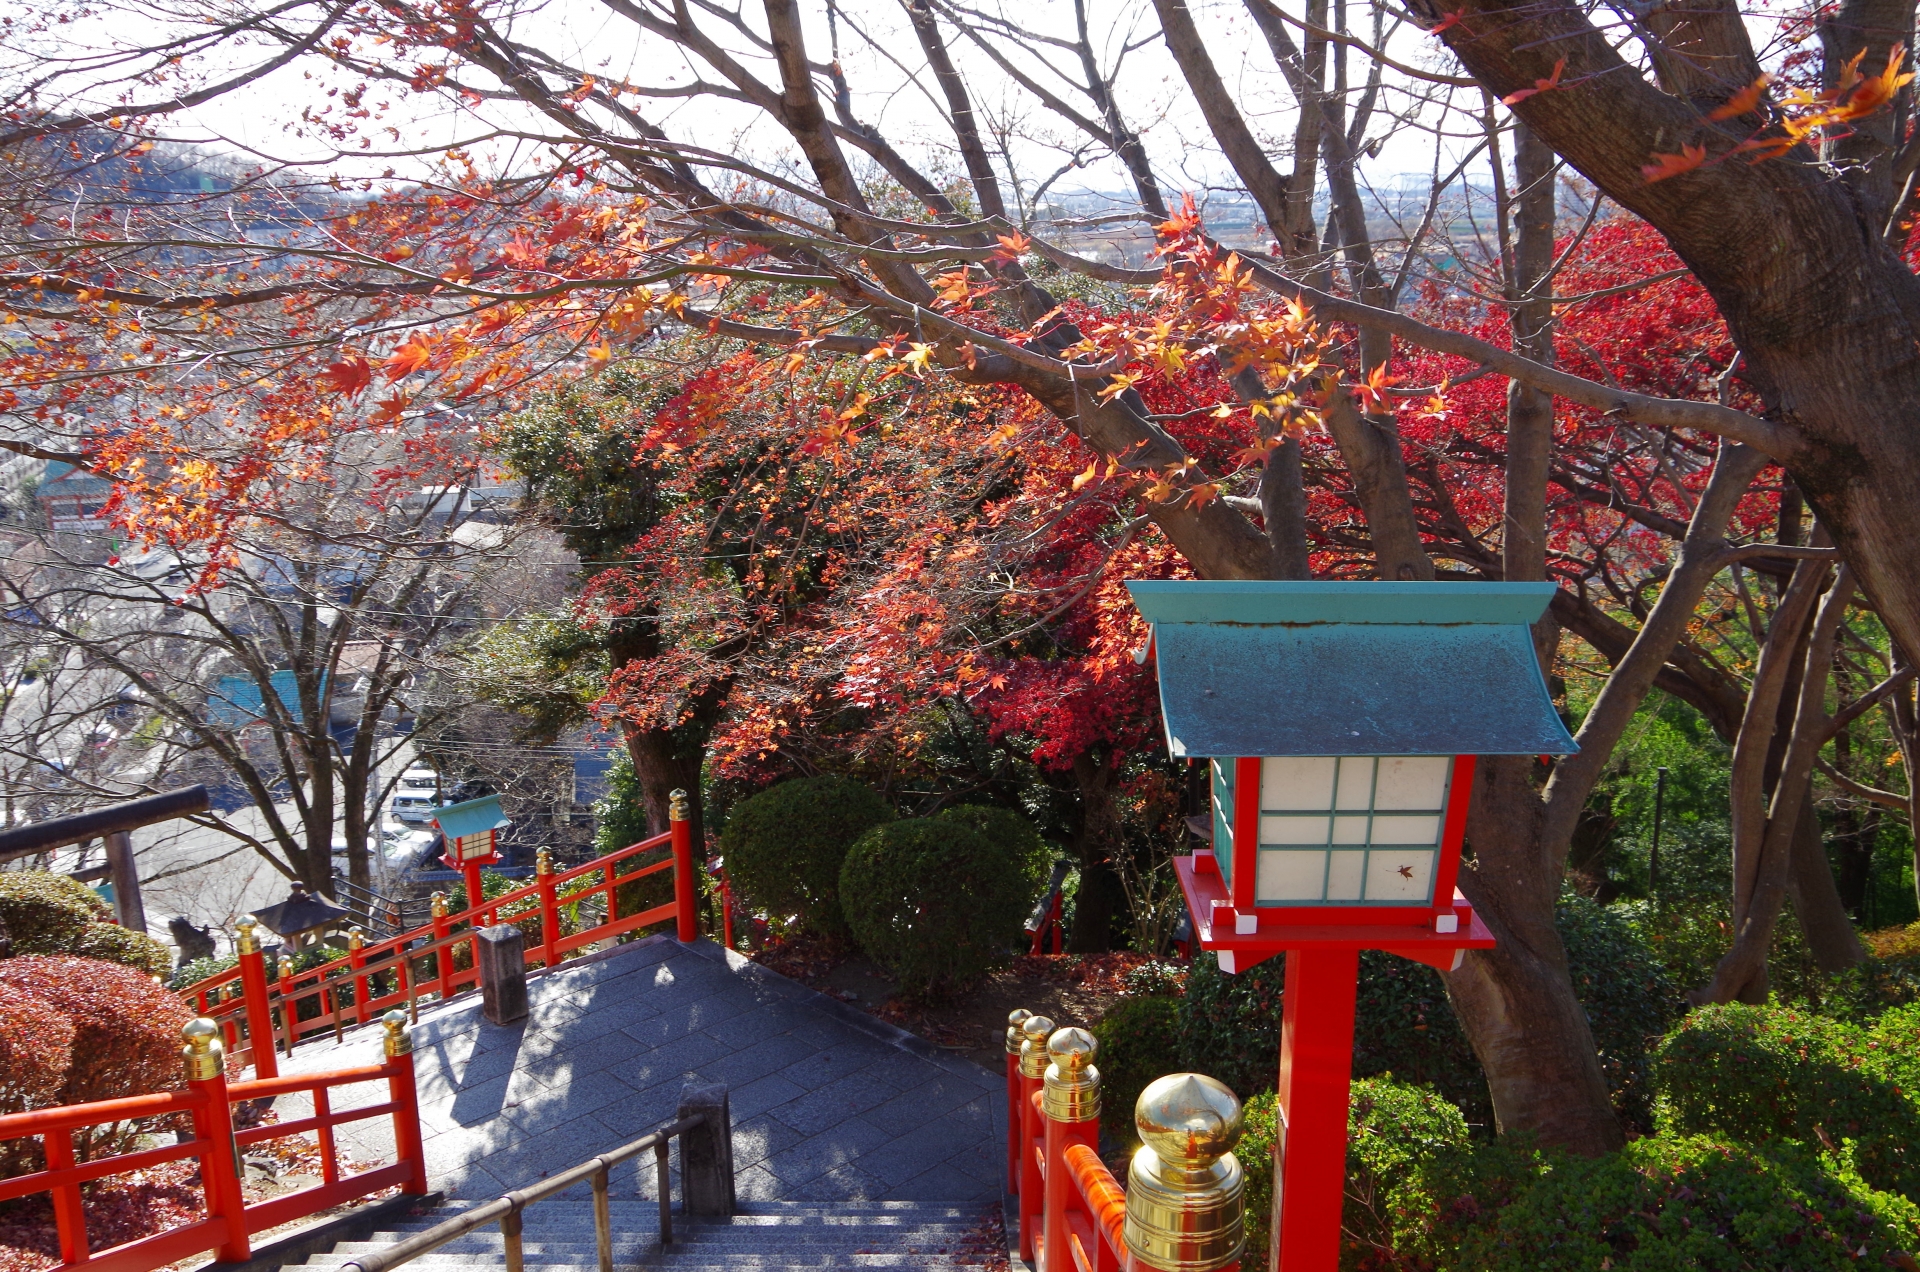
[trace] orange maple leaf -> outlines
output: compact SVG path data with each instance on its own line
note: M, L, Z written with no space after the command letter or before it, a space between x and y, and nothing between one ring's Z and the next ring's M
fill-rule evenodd
M1857 87L1846 99L1839 117L1845 119L1857 119L1873 113L1892 101L1900 88L1916 78L1912 72L1901 74L1899 70L1907 52L1903 45L1894 45L1890 52L1886 67L1881 75L1861 79ZM1849 67L1849 70L1861 59L1857 55Z
M1428 29L1428 34L1438 34L1461 22L1465 15L1464 9L1449 12L1440 22Z
M1071 485L1072 491L1076 493L1097 478L1098 466L1098 460L1090 462L1087 469L1073 478Z
M1031 249L1031 241L1017 230L1009 233L997 236L998 247L990 254L990 260L1003 265L1015 263Z
M1540 93L1561 88L1560 79L1566 65L1567 58L1563 57L1556 61L1550 77L1536 80L1533 87L1516 91L1502 98L1502 104L1511 106Z
M431 350L416 337L404 344L383 362L383 370L388 382L393 383L422 368L429 362Z
M1655 153L1652 158L1657 162L1641 167L1646 184L1650 184L1676 176L1702 166L1706 160L1706 149L1703 145L1684 145L1680 154Z
M1733 95L1726 103L1709 113L1708 119L1715 122L1735 118L1752 112L1759 106L1765 89L1771 81L1771 76L1762 74L1750 84Z
M371 366L364 357L350 356L328 366L320 378L338 393L351 397L355 396L369 385L371 378Z
M1390 404L1386 389L1398 379L1387 374L1387 364L1383 363L1374 368L1364 383L1354 385L1355 394L1364 413L1377 414L1389 409Z

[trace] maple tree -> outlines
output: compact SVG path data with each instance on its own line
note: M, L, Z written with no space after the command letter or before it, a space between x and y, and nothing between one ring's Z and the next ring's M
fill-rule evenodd
M1517 759L1482 766L1465 885L1502 940L1449 977L1449 990L1488 1075L1500 1124L1589 1152L1619 1141L1551 917L1573 829L1621 731L1657 683L1738 731L1751 706L1686 638L1709 587L1736 560L1813 573L1839 556L1896 644L1920 644L1912 498L1920 486L1910 329L1919 295L1899 251L1915 183L1902 54L1875 75L1860 69L1914 25L1911 6L1849 1L1821 22L1820 81L1773 98L1744 16L1731 5L1634 15L1625 53L1576 5L1479 0L1411 9L1459 66L1414 65L1387 52L1391 10L1376 5L1372 38L1354 33L1345 6L1246 0L1240 42L1178 0L1152 3L1179 91L1272 237L1229 251L1196 205L1169 199L1121 74L1083 5L1058 32L1025 15L909 0L890 65L931 102L965 179L947 179L858 114L846 58L823 59L797 5L770 0L757 13L646 0L612 10L638 39L699 69L690 83L635 83L510 32L511 12L489 4L291 10L247 28L348 77L342 97L305 111L305 126L352 149L386 101L432 96L475 122L427 180L356 193L235 181L249 235L219 226L224 200L132 198L132 185L75 199L60 173L21 184L6 304L22 331L7 369L36 429L14 447L71 456L121 478L130 529L221 546L231 524L277 515L278 473L332 429L408 432L436 400L477 412L516 402L554 365L604 366L668 333L743 342L732 377L759 390L843 358L929 393L995 396L968 424L983 436L1018 423L1037 485L1003 509L942 503L930 468L889 470L924 498L871 498L921 531L891 564L864 560L875 586L834 587L835 612L757 599L751 573L717 597L688 572L677 604L758 638L772 613L867 637L845 690L962 693L1052 759L1140 737L1138 715L1047 710L1051 701L1124 702L1135 681L1105 665L1133 633L1088 561L1223 577L1435 577L1444 572L1566 582L1535 638L1545 660L1573 633L1611 664L1573 756L1545 772ZM1064 154L1110 156L1157 255L1137 268L1094 258L1030 214L1046 184L1022 180L1008 123L981 106L986 74L1065 131ZM1494 190L1492 240L1461 229L1442 180L1396 246L1376 231L1359 175L1381 127L1405 130L1430 103L1478 130ZM1059 647L990 655L949 614L1009 549L1045 586L994 613L1061 633ZM1251 45L1285 81L1295 114L1284 172L1220 72L1227 54ZM1617 234L1597 195L1628 209L1667 241L1673 264L1581 290L1568 266ZM22 98L34 157L99 130L118 157L148 144L137 94L119 115L52 113ZM1644 336L1591 340L1612 293L1642 302L1620 322L1650 322L1676 290L1699 322L1695 346L1662 359L1638 357ZM648 112L687 99L746 114L774 131L764 154L672 133ZM680 679L725 679L684 644L627 672L637 736L681 718L651 715ZM1768 507L1784 529L1785 482L1749 493L1771 458L1835 544L1756 543ZM756 715L760 744L820 717L820 671L766 679L806 690ZM110 431L77 422L76 411L117 376L142 387ZM1454 233L1470 278L1427 290L1421 252ZM1751 861L1773 879L1794 839L1790 780L1774 833L1761 833ZM1562 164L1591 180L1585 229L1561 233ZM793 445L829 453L849 431L839 408L809 417ZM1015 528L1104 505L1081 544ZM979 441L916 409L898 431L959 448ZM473 152L489 136L527 143L518 166L484 173ZM699 405L701 423L757 431L723 404ZM1052 613L1059 586L1109 603ZM877 42L851 9L833 10L850 34Z

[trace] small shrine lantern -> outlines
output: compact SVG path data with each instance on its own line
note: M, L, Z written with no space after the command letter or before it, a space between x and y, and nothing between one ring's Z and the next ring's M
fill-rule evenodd
M434 822L446 839L446 849L443 857L450 865L461 866L469 862L491 864L499 859L496 847L497 832L512 823L504 815L499 796L488 796L444 806L437 810Z
M1359 950L1382 949L1446 970L1458 969L1467 949L1493 947L1494 938L1456 887L1477 756L1564 755L1577 749L1551 702L1529 629L1552 599L1552 583L1249 581L1129 581L1136 605L1149 623L1170 754L1209 763L1212 798L1211 847L1174 861L1198 945L1215 952L1222 971L1241 972L1283 951L1288 956L1278 1091L1286 1150L1274 1196L1281 1272L1332 1272L1337 1262Z

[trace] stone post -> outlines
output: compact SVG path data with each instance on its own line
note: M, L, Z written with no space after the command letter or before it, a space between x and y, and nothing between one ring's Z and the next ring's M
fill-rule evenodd
M476 945L484 1017L495 1025L506 1025L525 1018L530 1010L525 966L524 935L516 925L504 924L479 929Z
M679 1135L683 1207L686 1214L730 1217L735 1213L736 1203L728 1091L724 1085L701 1085L689 1083L682 1091L675 1119L684 1118L697 1113L707 1115L707 1124Z

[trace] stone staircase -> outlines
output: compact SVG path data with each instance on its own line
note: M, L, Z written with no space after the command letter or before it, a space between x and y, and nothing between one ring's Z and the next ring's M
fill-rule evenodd
M982 1239L982 1208L909 1201L837 1202L826 1206L780 1201L746 1202L731 1220L708 1220L673 1214L673 1242L663 1247L658 1239L658 1205L654 1201L614 1198L610 1204L615 1269L673 1269L677 1272L756 1272L773 1269L958 1269L988 1262L994 1242ZM523 1213L523 1249L526 1272L597 1272L597 1250L591 1200L585 1197L558 1196L529 1206ZM402 1266L422 1272L506 1268L503 1237L491 1226L459 1238ZM314 1272L333 1272L357 1254L376 1252L458 1214L475 1203L452 1202L361 1241L341 1242L331 1251L288 1266Z

